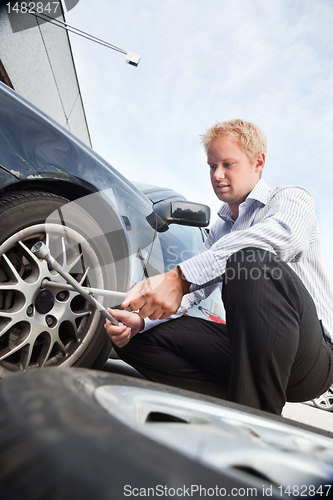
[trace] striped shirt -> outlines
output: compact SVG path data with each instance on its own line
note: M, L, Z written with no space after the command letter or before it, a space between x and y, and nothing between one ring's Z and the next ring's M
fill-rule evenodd
M234 222L228 203L223 203L218 213L219 219L211 228L209 234L198 255L184 262L179 265L187 281L191 282L190 293L184 296L178 312L169 319L178 317L191 307L207 297L217 286L221 287L221 278L225 272L227 260L235 252L248 247L258 247L271 252L290 265L300 278L312 297L316 306L318 317L322 322L326 334L333 340L333 295L325 265L322 249L319 229L315 211L314 200L308 191L298 186L281 186L271 189L261 178L246 199L239 207L239 215ZM152 327L156 322L148 320L145 329Z

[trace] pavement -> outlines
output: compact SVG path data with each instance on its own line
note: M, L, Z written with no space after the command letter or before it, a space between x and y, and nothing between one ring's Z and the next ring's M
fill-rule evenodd
M306 424L322 430L328 431L333 433L333 413L317 408L310 402L304 403L286 403L282 413L283 416L292 420Z
M283 417L320 429L333 433L333 412L329 412L315 407L312 402L308 402L304 403L286 403L282 413ZM103 369L103 370L115 373L131 376L138 378L144 378L137 370L117 358L111 359L110 357Z

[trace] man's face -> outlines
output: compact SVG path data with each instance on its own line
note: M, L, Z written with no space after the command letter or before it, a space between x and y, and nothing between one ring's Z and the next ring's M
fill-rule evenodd
M252 190L258 181L265 162L265 154L260 152L255 160L251 162L246 154L240 149L238 141L232 140L227 137L222 135L211 141L207 153L207 162L210 167L210 173L212 185L215 193L220 200L228 203L232 212L234 219L238 217L238 207Z

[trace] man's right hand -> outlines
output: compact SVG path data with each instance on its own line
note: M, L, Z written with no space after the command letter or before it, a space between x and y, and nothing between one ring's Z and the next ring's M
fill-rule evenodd
M132 337L138 333L144 326L144 320L136 313L115 309L108 309L111 314L119 321L124 324L120 326L113 325L107 318L104 326L108 335L116 346L120 348L126 345Z

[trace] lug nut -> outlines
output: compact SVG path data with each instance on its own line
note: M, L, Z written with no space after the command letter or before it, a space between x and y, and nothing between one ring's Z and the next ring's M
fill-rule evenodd
M54 317L50 315L47 315L45 319L46 319L46 322L49 327L51 327L55 325L56 321Z
M33 314L34 309L32 305L29 305L27 309L26 313L30 318Z
M58 297L56 298L60 301L64 301L66 297L66 293L63 291L61 292L59 292L56 297Z

